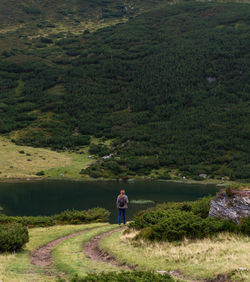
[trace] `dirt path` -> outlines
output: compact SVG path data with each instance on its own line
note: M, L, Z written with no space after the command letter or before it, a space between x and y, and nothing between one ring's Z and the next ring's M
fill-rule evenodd
M118 232L122 228L118 228L101 234L95 237L84 245L83 250L87 257L90 259L97 261L105 262L113 265L118 267L122 267L125 270L129 270L134 269L139 265L130 265L126 263L120 264L116 259L116 258L111 255L106 251L101 249L99 245L100 241L104 238L110 235L115 232ZM178 270L173 270L175 271L156 271L159 273L163 275L164 273L168 274L174 278L179 280L180 279L189 282L229 282L229 281L225 275L219 275L214 279L209 280L197 279L192 279L183 275L182 271Z
M90 228L88 229L82 230L59 238L55 240L50 242L43 246L37 249L32 253L31 258L31 263L35 265L43 267L50 266L52 265L52 259L51 255L52 249L65 240L76 236L94 229L95 228Z
M117 229L112 230L101 234L95 237L90 241L85 244L83 250L87 257L90 259L98 261L106 262L113 265L118 267L122 267L124 270L133 269L137 267L136 265L132 266L124 263L122 264L117 261L115 257L111 256L109 253L104 250L101 249L99 245L101 239L108 236L117 231L121 230L121 228L117 228Z
M108 263L115 266L123 268L125 270L130 270L134 269L139 265L130 265L126 263L119 263L116 258L111 255L106 251L101 249L99 245L100 241L104 238L110 235L115 232L118 232L122 228L117 228L101 234L96 236L91 240L84 245L83 250L87 257L92 260L104 262ZM59 238L50 242L34 251L31 256L31 263L38 266L43 267L45 272L51 276L55 276L56 270L49 267L53 264L51 255L52 249L65 240L87 232L96 228L96 227L79 231ZM156 271L161 274L168 273L173 277L179 279L190 282L227 282L229 281L225 275L219 275L215 279L207 280L197 279L199 280L194 280L184 276L180 270L173 271ZM64 277L65 273L62 273L58 276Z

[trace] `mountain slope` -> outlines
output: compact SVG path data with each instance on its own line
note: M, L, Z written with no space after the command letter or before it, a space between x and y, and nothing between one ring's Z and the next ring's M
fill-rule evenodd
M16 143L46 147L61 148L89 144L89 136L103 137L114 140L110 148L100 145L91 147L91 153L102 156L109 153L114 153L114 158L94 165L83 172L97 177L109 173L122 176L149 174L153 168L179 169L180 173L188 177L206 173L212 177L228 176L232 179L250 179L249 158L250 112L249 101L250 87L249 83L250 61L248 46L250 46L249 32L250 26L249 5L244 4L188 3L174 5L166 5L130 18L126 23L110 26L92 33L86 32L79 34L69 33L65 36L58 33L20 39L25 47L8 49L2 53L1 63L0 132L10 133Z

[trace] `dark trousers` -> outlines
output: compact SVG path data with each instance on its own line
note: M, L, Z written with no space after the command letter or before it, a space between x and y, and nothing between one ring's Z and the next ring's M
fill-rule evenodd
M126 209L120 209L119 207L118 212L118 223L120 226L121 222L121 214L123 217L123 223L126 224Z

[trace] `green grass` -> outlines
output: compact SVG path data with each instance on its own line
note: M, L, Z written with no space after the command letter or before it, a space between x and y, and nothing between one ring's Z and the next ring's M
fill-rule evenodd
M59 153L48 149L36 148L25 146L20 146L16 145L6 138L0 136L0 179L8 179L15 178L20 179L33 178L37 178L36 173L40 171L44 171L45 175L44 177L51 178L80 178L79 172L84 168L86 168L89 163L95 161L88 159L88 146L81 149L82 154L67 151ZM25 153L19 153L23 151Z
M34 228L29 230L30 241L24 248L22 251L16 253L10 254L0 254L0 281L54 281L55 278L50 276L45 275L40 268L30 263L30 256L33 251L37 248L51 241L66 235L82 230L89 228L106 226L102 223L94 223L96 224L76 225L56 226L45 228Z
M107 263L101 262L93 261L87 258L86 257L83 251L83 245L97 235L103 233L112 229L117 228L117 225L109 225L107 226L101 227L97 229L92 230L88 232L72 238L66 241L59 245L54 249L52 254L57 268L60 272L63 272L70 275L78 274L80 276L84 276L88 273L107 271L116 271L120 269Z
M101 240L101 247L109 252L121 262L126 262L132 265L137 264L140 269L153 270L167 270L165 271L181 270L185 276L194 279L203 279L214 278L219 274L223 274L232 275L233 281L249 281L250 277L249 273L250 263L248 258L250 251L250 239L248 236L232 235L227 233L221 234L212 239L194 240L185 240L179 244L171 243L151 243L140 241L140 242L132 240L136 233L122 235L121 232L117 232Z
M154 204L155 202L151 200L146 200L140 199L142 200L134 200L130 201L130 204L140 204L138 205L143 204Z
M24 82L20 79L18 81L18 86L16 87L15 94L18 95L20 94L24 86Z

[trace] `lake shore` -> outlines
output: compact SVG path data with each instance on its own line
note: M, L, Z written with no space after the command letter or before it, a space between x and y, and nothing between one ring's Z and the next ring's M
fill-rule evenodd
M220 186L224 186L232 184L241 185L242 183L225 179L213 179L205 178L202 180L186 179L179 177L175 173L170 176L173 178L168 180L158 179L156 173L148 176L134 176L126 180L119 178L92 178L86 175L81 175L80 171L88 166L96 160L89 158L88 147L82 149L81 154L74 152L64 151L66 152L56 152L49 149L41 148L35 148L27 146L16 145L7 138L2 136L0 138L0 183L12 183L53 180L86 181L94 182L99 181L105 182L110 181L124 182L128 181L160 181L176 183L191 184L202 184L207 185L211 184ZM244 185L249 185L249 183L245 183Z
M127 183L132 182L138 182L142 181L151 182L166 182L170 183L191 184L214 185L224 187L228 185L241 185L245 186L250 184L250 183L243 183L235 181L224 180L214 179L207 179L199 181L198 180L188 179L182 180L184 179L172 179L168 180L158 179L147 177L139 177L129 178L128 180L124 180L115 178L96 178L86 177L88 176L78 178L72 177L44 177L32 176L30 177L7 178L0 178L0 184L3 183L23 183L27 182L54 181L64 181L87 182L123 182Z

